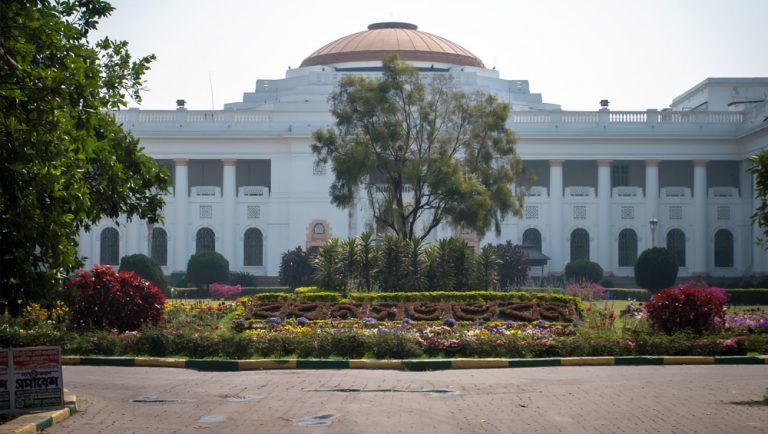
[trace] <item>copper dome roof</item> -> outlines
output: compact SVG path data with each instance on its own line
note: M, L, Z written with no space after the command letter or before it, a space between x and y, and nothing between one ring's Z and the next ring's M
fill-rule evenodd
M363 61L381 61L386 55L397 54L401 60L430 62L479 67L484 68L483 62L470 52L459 45L439 36L417 30L417 26L409 23L391 22L370 24L367 31L360 32L345 36L326 45L314 52L301 63L301 67Z

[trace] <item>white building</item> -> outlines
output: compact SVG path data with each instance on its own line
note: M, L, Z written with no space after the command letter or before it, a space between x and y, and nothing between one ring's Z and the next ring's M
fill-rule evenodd
M149 253L159 261L167 274L184 271L190 255L202 249L215 249L229 259L231 269L267 276L277 276L281 254L289 249L319 245L331 236L359 235L370 222L363 202L352 212L335 208L328 199L331 172L314 166L310 147L312 130L333 126L326 99L344 74L379 75L383 56L395 53L427 74L452 74L457 85L467 91L482 90L512 105L508 125L518 136L517 150L526 167L520 186L534 173L537 179L526 200L523 218L506 220L500 238L491 233L481 240L472 234L441 226L434 237L457 235L479 244L509 240L539 245L551 259L544 273L560 273L569 260L588 257L616 277L632 275L635 257L653 244L670 248L681 261L680 275L741 276L768 272L768 256L753 243L757 232L749 217L755 205L752 176L746 172L748 157L768 145L768 78L708 78L672 101L669 109L611 112L606 104L598 111L565 111L529 91L528 80L505 80L460 45L402 23L379 23L362 32L340 38L309 55L297 69L288 69L285 79L257 80L255 91L245 93L242 101L224 105L224 110L196 111L184 109L182 100L175 110L127 110L116 113L117 120L139 138L147 153L172 172L172 190L166 198L165 224L153 228L151 253L146 223L103 221L81 237L80 253L92 263L116 263L124 254ZM658 220L654 238L648 222Z

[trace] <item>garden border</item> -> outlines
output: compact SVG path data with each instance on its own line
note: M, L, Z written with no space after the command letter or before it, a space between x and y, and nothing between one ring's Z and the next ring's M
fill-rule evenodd
M22 415L0 426L0 434L25 434L29 433L34 434L63 421L78 412L77 397L65 389L64 394L64 409Z
M380 369L414 371L427 371L457 369L479 369L568 366L610 366L675 365L768 364L768 354L754 356L676 356L580 357L512 359L500 358L475 359L471 358L441 359L393 359L389 360L373 359L272 359L237 360L215 359L189 359L134 357L96 357L62 356L62 365L116 366L125 367L167 367L193 369L200 371L238 371L284 369Z

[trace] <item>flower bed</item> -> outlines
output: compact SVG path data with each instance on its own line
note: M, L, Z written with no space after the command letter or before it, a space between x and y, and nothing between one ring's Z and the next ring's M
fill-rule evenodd
M247 302L239 319L248 324L269 318L306 318L310 320L331 319L357 319L369 317L380 321L385 320L398 321L406 318L415 321L435 321L451 318L461 321L520 321L533 322L541 320L563 323L572 323L580 318L573 304L554 302L514 302L510 301L478 302L405 302L399 303L373 302L367 303L347 302L254 301Z
M530 295L521 301L503 293L497 300L478 299L478 294L465 301L434 301L448 296L434 292L428 300L413 300L411 295L399 295L404 301L375 297L351 298L343 302L310 302L283 294L286 300L266 301L255 298L244 298L235 302L205 303L168 302L165 306L164 320L155 325L146 325L135 331L80 329L72 325L66 305L60 303L48 310L32 305L21 318L0 317L0 346L61 345L65 355L138 356L245 359L278 357L327 358L499 357L504 358L605 356L679 355L728 355L752 353L768 354L768 313L756 309L726 315L699 335L688 332L662 333L652 327L642 304L631 303L618 315L607 302L592 303L577 320L560 322L547 320L562 314L560 308L576 313L577 303L565 302L565 309L552 299ZM497 320L505 314L514 315L514 320Z

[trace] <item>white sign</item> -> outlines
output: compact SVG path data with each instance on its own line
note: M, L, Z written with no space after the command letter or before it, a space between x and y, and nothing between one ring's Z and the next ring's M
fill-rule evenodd
M60 347L26 347L0 350L0 413L14 413L58 409L63 408L63 389Z

